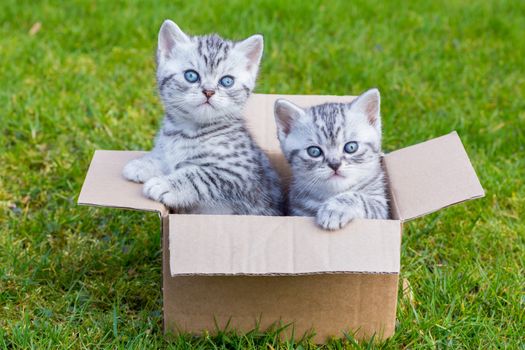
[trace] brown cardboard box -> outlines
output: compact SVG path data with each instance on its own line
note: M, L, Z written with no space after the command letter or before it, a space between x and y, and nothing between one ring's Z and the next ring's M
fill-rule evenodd
M200 333L205 330L212 331L229 323L231 328L241 331L251 330L258 324L262 329L276 322L293 323L295 334L299 336L311 330L316 332L315 340L322 343L329 336L342 336L344 331L354 332L358 338L378 337L385 338L394 333L400 263L401 223L454 204L483 196L484 192L457 134L453 133L384 155L384 165L388 174L391 193L392 220L356 220L341 230L333 232L324 231L316 227L312 218L298 217L218 216L169 214L162 204L144 198L141 193L142 186L124 180L120 172L126 163L144 152L120 151L96 151L78 200L79 204L133 209L158 212L162 222L163 248L163 302L165 332L185 331ZM247 122L258 143L267 150L282 176L286 179L289 171L277 142L272 104L279 95L255 95L250 99L246 109ZM352 101L352 96L292 96L284 96L299 105L306 106L329 101Z

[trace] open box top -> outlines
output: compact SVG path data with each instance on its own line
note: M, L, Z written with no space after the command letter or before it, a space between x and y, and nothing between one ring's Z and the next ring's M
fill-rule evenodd
M126 181L121 174L122 168L129 160L141 156L145 152L117 151L96 151L89 169L78 200L78 204L123 208L156 212L169 220L170 246L171 275L234 275L344 273L399 273L400 221L407 221L457 203L484 196L484 192L456 131L446 135L389 153L384 156L384 164L389 182L393 220L356 220L341 230L334 232L328 232L317 228L311 218L297 217L218 216L169 214L168 210L161 204L145 198L142 194L142 185ZM277 140L273 112L273 104L276 99L282 97L304 107L326 102L349 102L355 98L351 96L271 95L253 94L246 107L245 113L248 126L259 145L269 153L270 157L280 174L288 174L289 170Z

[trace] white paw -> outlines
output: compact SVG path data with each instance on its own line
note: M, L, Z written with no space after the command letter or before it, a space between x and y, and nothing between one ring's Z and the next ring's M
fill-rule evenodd
M156 176L158 176L157 171L152 163L139 158L140 159L135 159L127 163L123 169L122 174L126 179L135 182L139 183L143 183Z
M143 189L143 194L147 197L156 201L161 202L167 205L168 204L164 202L171 197L174 190L169 181L164 177L154 177L145 182Z
M153 177L144 184L143 191L144 195L151 199L162 203L170 208L187 208L193 206L196 200L195 195L189 188L174 188L173 184L174 181L170 182L168 178L164 176Z
M330 230L334 230L341 229L356 217L354 210L350 208L339 205L330 201L328 201L322 205L319 209L317 213L316 220L318 225L325 229Z

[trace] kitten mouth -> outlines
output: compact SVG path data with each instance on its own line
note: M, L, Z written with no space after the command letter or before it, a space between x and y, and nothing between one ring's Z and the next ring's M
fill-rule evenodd
M211 104L212 103L208 100L206 100L206 101L199 105L199 107L204 106L208 106L214 109L216 108Z
M334 179L334 180L346 178L341 174L339 173L334 173L328 178L330 179Z

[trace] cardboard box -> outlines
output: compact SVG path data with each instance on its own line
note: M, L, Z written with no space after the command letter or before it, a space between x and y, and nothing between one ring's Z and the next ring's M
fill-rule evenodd
M78 200L78 204L158 212L162 223L163 267L163 307L165 332L187 331L198 334L205 330L212 332L229 323L231 328L241 331L252 330L258 323L262 330L275 322L292 323L296 337L313 330L316 341L323 342L330 336L341 337L346 330L355 333L358 338L386 338L393 334L395 325L402 226L404 222L460 202L484 196L484 192L457 134L453 133L390 153L383 157L390 184L393 220L356 220L341 230L330 232L319 229L312 218L302 217L223 216L170 214L163 205L142 197L142 185L127 182L121 175L122 167L130 160L140 156L144 152L122 151L96 151ZM283 178L289 178L289 169L280 151L273 115L273 103L279 97L284 97L303 107L329 101L352 101L352 96L291 96L254 94L246 107L247 122L258 143L269 152L272 161Z

